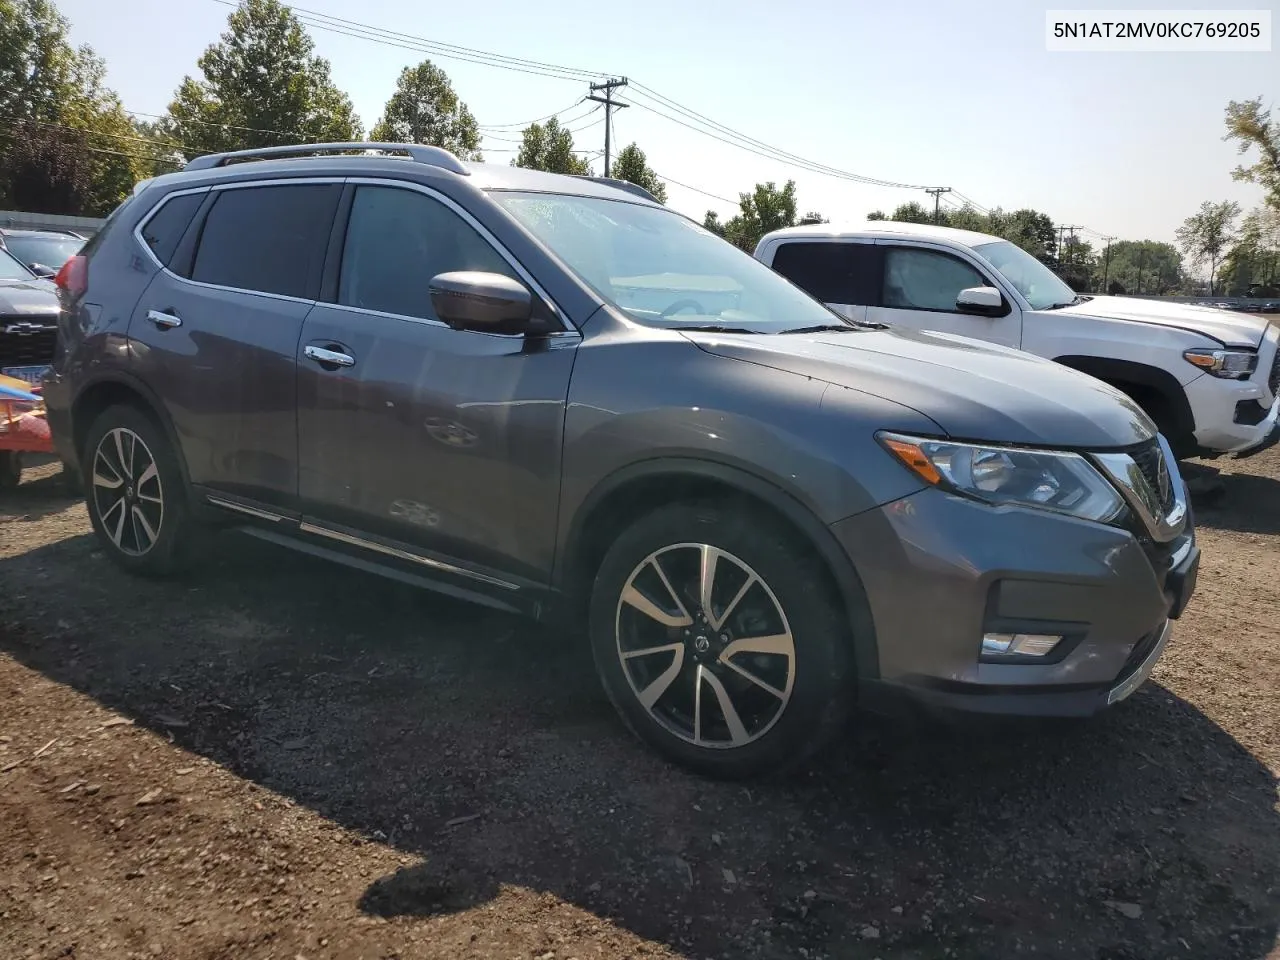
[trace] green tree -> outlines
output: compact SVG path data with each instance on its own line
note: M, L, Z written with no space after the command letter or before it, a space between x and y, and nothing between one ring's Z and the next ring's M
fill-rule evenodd
M704 228L724 238L726 231L725 225L720 219L718 214L714 211L708 210L704 217L703 224Z
M1099 284L1105 286L1106 291L1131 294L1166 295L1181 289L1184 283L1183 258L1176 247L1168 243L1150 240L1129 241L1121 240L1111 244L1109 253L1104 253L1095 271L1100 274Z
M314 43L292 11L277 0L244 0L228 17L228 30L196 61L203 79L184 78L170 104L166 132L181 145L187 158L205 153L292 143L360 140L363 130L349 98L332 83L328 61L314 54Z
M780 189L771 181L766 183L757 184L752 192L740 194L739 204L740 212L724 224L723 236L731 242L749 252L753 251L760 238L770 231L796 225L797 207L795 181L789 181Z
M535 123L524 129L520 148L516 158L512 162L513 166L564 174L584 175L591 173L587 161L575 154L572 133L560 125L557 118L552 117L543 124Z
M882 210L876 210L869 213L866 218L869 221L884 221L890 219Z
M988 216L989 223L987 231L1020 247L1043 261L1052 262L1056 259L1056 229L1053 221L1047 214L1028 208L1024 208L1007 213L996 207Z
M1224 291L1231 296L1247 296L1254 285L1270 288L1280 284L1280 209L1263 206L1250 212L1243 220L1238 241L1224 259L1221 274L1224 279Z
M1250 100L1229 102L1226 111L1227 132L1222 139L1238 141L1238 152L1243 155L1255 147L1259 154L1258 160L1249 166L1239 166L1231 173L1234 179L1261 185L1266 193L1266 203L1274 209L1280 210L1280 122L1272 121L1270 109L1263 110L1262 97Z
M815 211L809 211L799 218L798 225L809 225L824 224L830 221L819 212Z
M990 232L990 221L988 216L980 213L971 206L967 204L961 208L941 211L941 223L950 227L978 232Z
M0 202L34 212L100 215L110 211L144 173L138 145L128 137L133 128L116 95L104 84L105 66L87 45L74 49L69 42L69 23L48 0L0 0L0 163Z
M1218 265L1227 251L1232 247L1236 239L1235 222L1240 213L1239 204L1233 201L1217 203L1205 201L1197 213L1187 218L1183 225L1177 229L1176 234L1179 244L1193 266L1209 265L1209 296L1215 295L1215 284Z
M643 188L653 195L659 202L665 204L667 197L666 188L653 170L648 166L645 153L634 142L621 150L613 160L609 175L615 178L627 181Z
M406 67L400 73L395 91L385 106L383 115L369 134L374 141L427 144L442 147L465 159L481 160L480 136L476 119L465 103L459 99L446 73L427 59L415 67Z
M888 219L899 222L920 223L933 223L933 214L924 208L919 202L911 201L900 205L895 209Z

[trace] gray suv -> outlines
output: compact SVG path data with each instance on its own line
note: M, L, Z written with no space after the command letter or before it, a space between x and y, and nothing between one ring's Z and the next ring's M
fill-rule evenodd
M133 572L165 575L191 557L201 529L218 524L345 564L532 616L585 624L603 687L630 729L674 761L713 776L752 776L805 758L838 731L850 705L895 690L936 705L990 712L1087 715L1126 697L1147 677L1194 588L1198 557L1184 486L1168 445L1137 405L1096 379L1029 355L943 334L897 332L844 320L765 266L628 184L465 162L438 148L395 144L331 144L209 156L141 185L58 277L62 308L55 362L43 385L59 454L83 475L90 519L108 555Z

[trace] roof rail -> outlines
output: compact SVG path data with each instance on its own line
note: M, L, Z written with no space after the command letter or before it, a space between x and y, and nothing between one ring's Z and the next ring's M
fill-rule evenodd
M615 178L589 175L572 175L581 179L585 179L605 185L620 189L656 203L661 203L654 195L642 187L629 181Z
M318 154L357 150L375 150L408 154L413 161L439 167L461 175L469 175L469 171L454 154L440 147L418 144L371 142L332 142L326 143L276 146L198 156L187 163L184 169L189 171L218 168L240 160L261 160L313 154Z

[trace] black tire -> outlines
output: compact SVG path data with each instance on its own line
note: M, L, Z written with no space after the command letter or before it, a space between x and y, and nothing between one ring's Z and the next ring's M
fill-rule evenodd
M801 547L792 533L749 507L708 503L683 503L662 507L635 522L613 544L604 557L591 592L589 631L596 667L608 697L633 733L675 763L706 776L733 779L781 773L803 762L825 746L844 723L854 698L854 665L849 621L822 564ZM644 563L658 553L664 577L681 596L682 622L699 609L697 586L681 575L698 554L679 544L706 544L729 555L728 572L719 577L711 606L713 617L725 619L720 629L708 631L695 620L690 628L661 624L621 598L633 578L660 576ZM788 627L794 656L768 653L751 660L752 672L784 690L777 668L791 664L788 699L764 691L717 658L724 653L736 663L752 652L733 653L725 644L779 630L774 623ZM707 732L724 731L716 747L693 743L691 704L699 686L705 692ZM640 689L653 692L653 676L679 670L653 704L661 718L640 701ZM757 576L766 589L752 587L742 595L731 616L723 617L727 600L749 577L742 564ZM722 708L722 692L733 703L739 734L750 733L754 738L732 746L734 728ZM636 656L624 667L622 653L662 644L681 646L681 650ZM666 592L662 579L649 579L646 594ZM767 612L770 602L777 603L784 621ZM714 646L696 651L701 637ZM717 686L704 678L714 671ZM769 721L772 702L780 705ZM755 624L747 624L747 616L759 616ZM668 598L667 611L677 610Z
M23 468L21 454L16 451L0 451L0 490L12 490L17 488L20 483Z
M104 549L114 562L133 573L151 576L169 576L183 571L192 563L199 529L190 512L182 473L167 437L151 416L134 406L121 403L102 412L89 429L82 457L85 496L92 525ZM115 439L119 430L125 456L134 460L133 477L126 476L128 469L112 478L118 456ZM115 490L100 483L100 479L119 479L127 493L125 506L118 509L109 505L116 500ZM148 461L155 465L154 478L142 465ZM147 523L136 523L134 510L141 511ZM130 435L140 441L141 447L131 446ZM107 461L97 459L101 449Z

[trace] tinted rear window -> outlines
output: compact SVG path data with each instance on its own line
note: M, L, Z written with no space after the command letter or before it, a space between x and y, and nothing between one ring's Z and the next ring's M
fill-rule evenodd
M216 199L205 221L191 276L196 281L240 289L304 298L312 296L312 280L317 282L341 184L300 184L223 190Z
M204 198L204 192L173 197L163 204L155 214L151 216L142 229L141 234L147 245L162 264L169 265L178 244Z
M775 270L819 300L830 303L852 304L852 274L848 245L840 243L806 242L783 243L776 249L771 266Z

